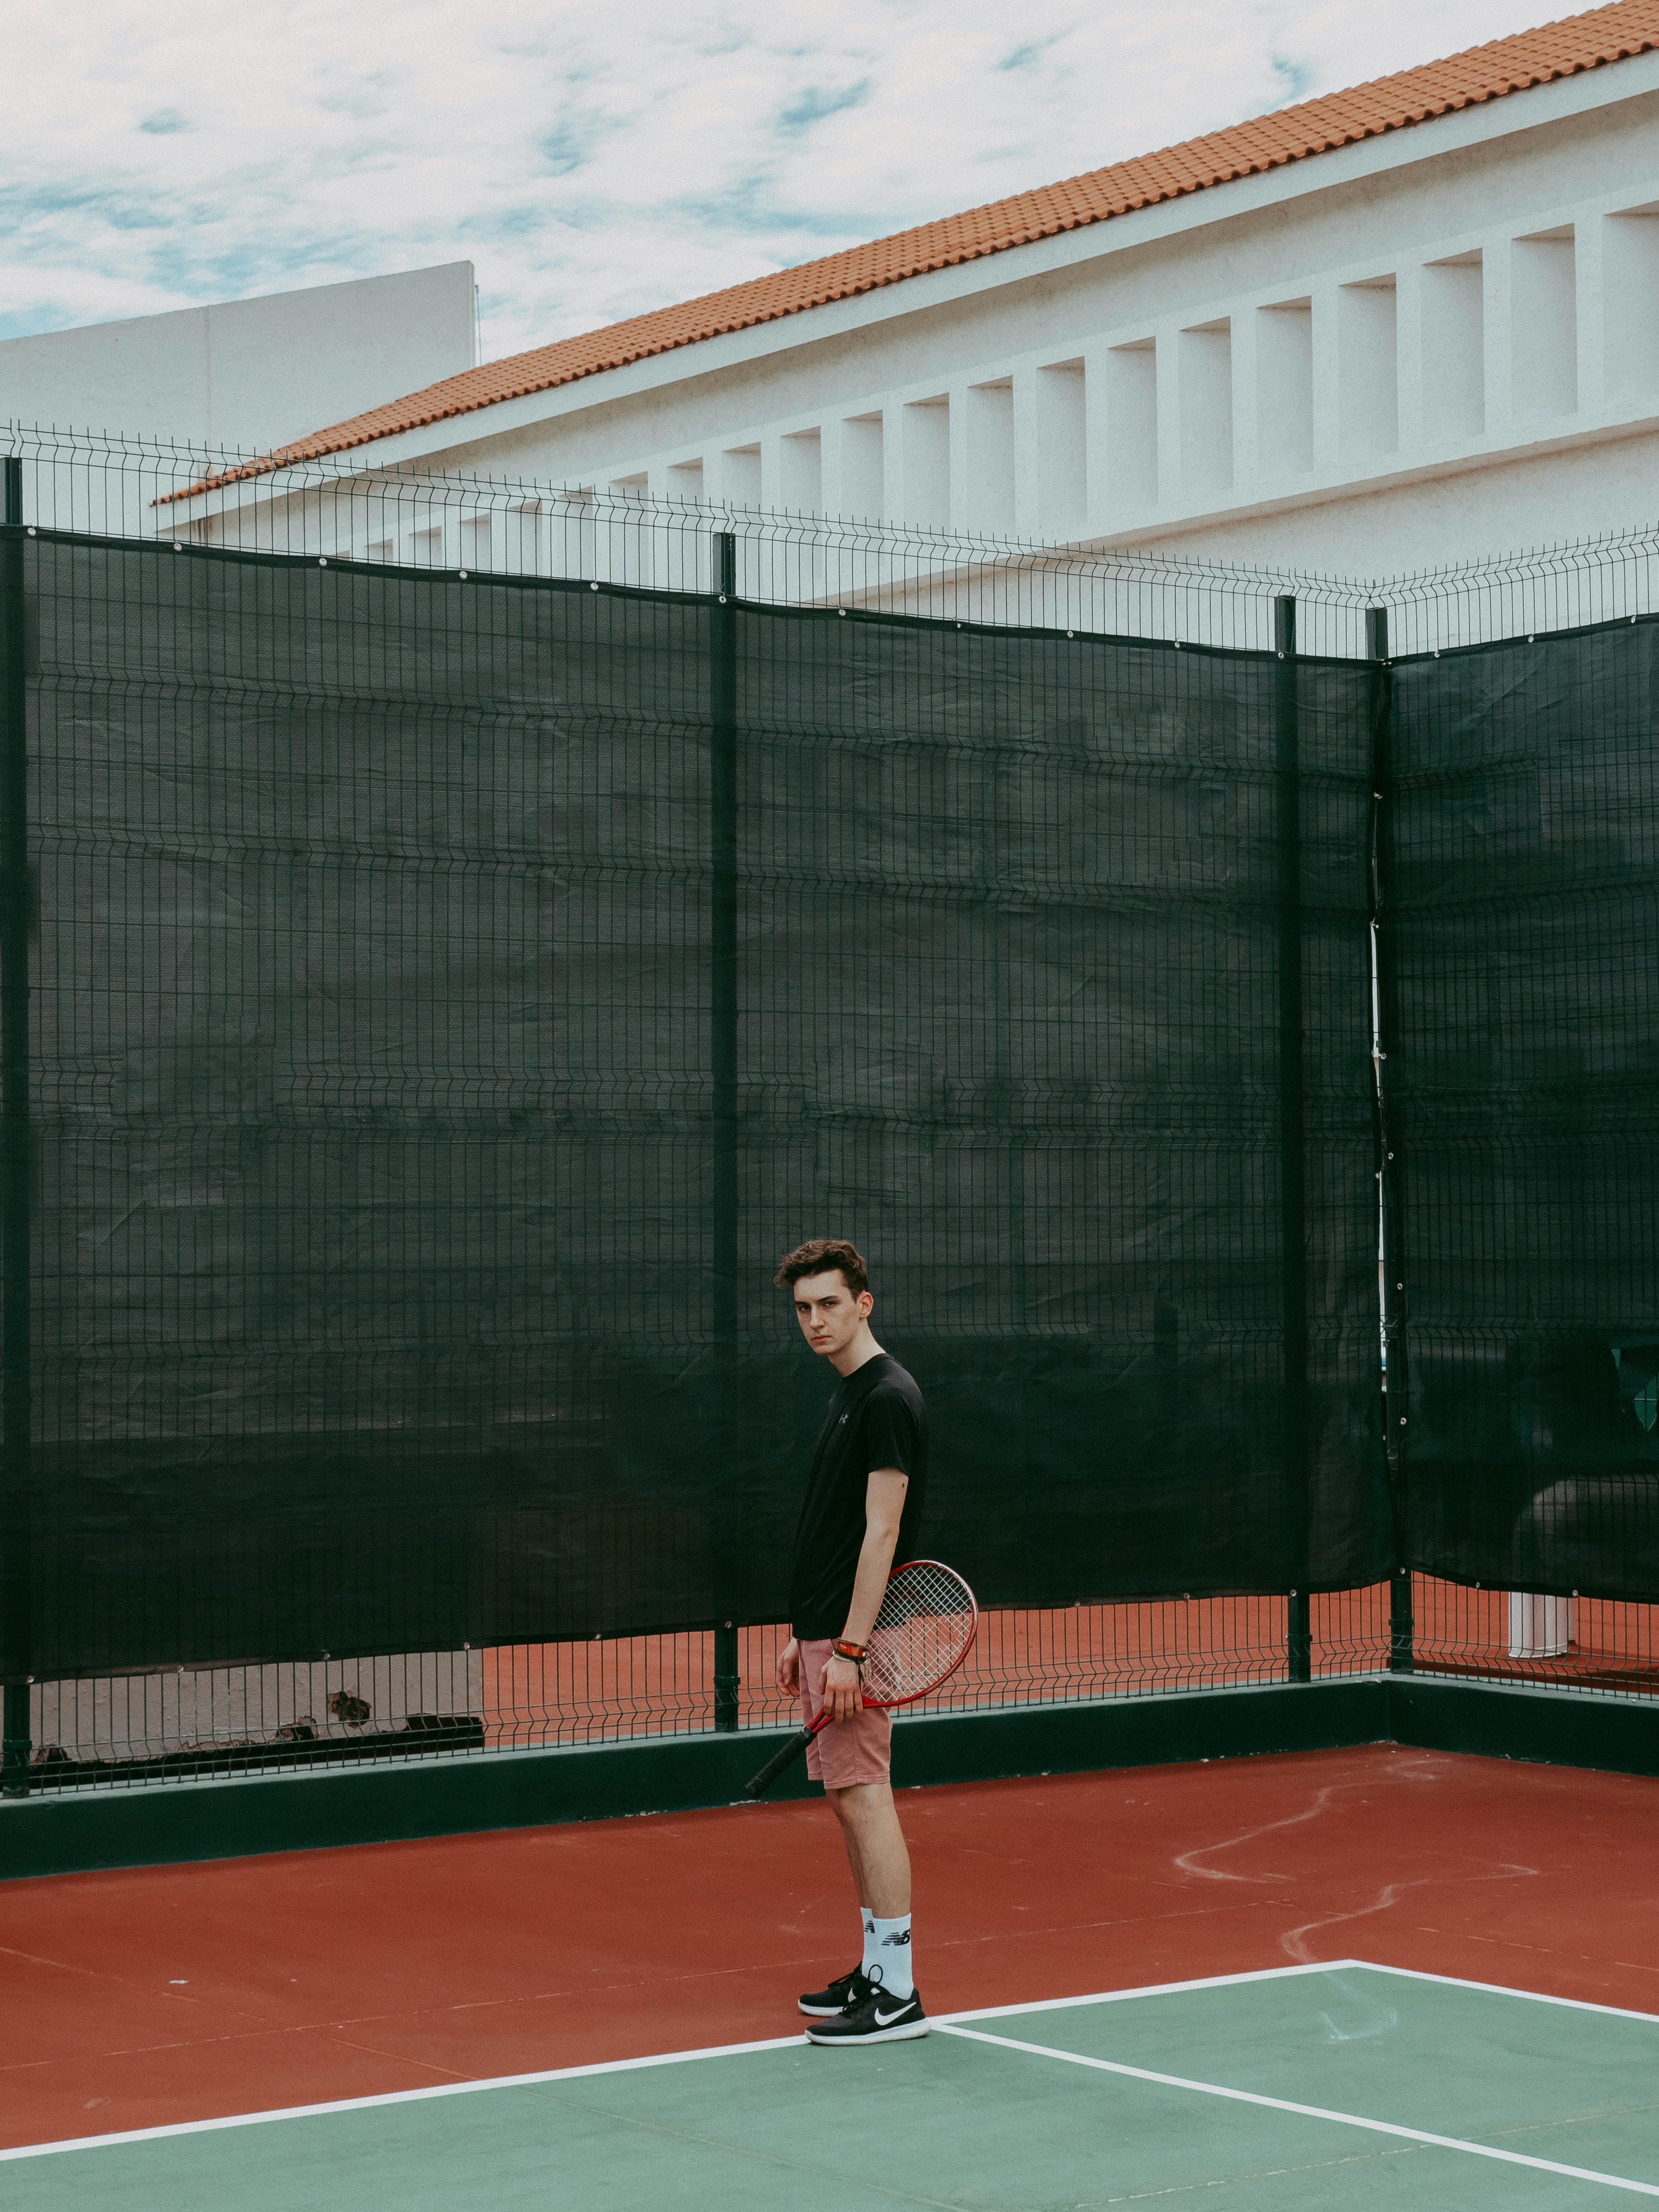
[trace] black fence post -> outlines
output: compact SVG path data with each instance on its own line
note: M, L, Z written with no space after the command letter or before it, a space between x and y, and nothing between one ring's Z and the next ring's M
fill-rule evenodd
M709 1196L714 1330L722 1386L729 1380L737 1346L738 1301L738 1037L737 620L736 537L724 531L714 537L717 592L711 644L710 872L711 894L710 1048L713 1139ZM723 1732L737 1729L740 1679L737 1628L727 1621L714 1631L714 1726Z
M3 1525L0 1527L0 1671L4 1676L0 1787L7 1796L27 1793L30 1765L32 1483L31 1333L31 1200L29 944L31 902L27 830L27 775L22 462L19 457L3 459L3 531L0 531L0 1469L3 1469Z
M735 1340L737 1317L737 1011L736 539L731 532L716 535L718 592L713 623L711 684L710 842L711 922L711 1072L714 1147L710 1192L715 1334L725 1352Z
M1276 766L1278 836L1280 1218L1285 1479L1290 1506L1290 1553L1295 1581L1288 1595L1286 1657L1289 1680L1298 1682L1311 1680L1311 1607L1307 1584L1309 1564L1308 1344L1305 1243L1305 1171L1299 735L1297 655L1297 607L1294 597L1279 596L1274 601Z
M1414 1668L1414 1614L1404 1484L1405 1341L1403 1325L1405 1276L1400 1254L1398 1208L1395 1191L1395 1151L1389 1109L1388 1043L1395 1030L1392 952L1385 915L1387 815L1391 798L1390 726L1393 680L1388 611L1374 606L1366 612L1366 651L1372 665L1372 799L1370 839L1375 1156L1378 1196L1382 1423L1391 1521L1389 1671L1410 1674Z
M734 1732L738 1727L739 1693L741 1682L738 1652L738 1632L734 1624L728 1621L716 1627L714 1633L714 1727L720 1732Z

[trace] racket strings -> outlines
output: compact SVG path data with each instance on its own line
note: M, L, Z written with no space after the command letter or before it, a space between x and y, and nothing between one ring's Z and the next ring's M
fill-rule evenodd
M952 1571L931 1562L915 1562L892 1576L867 1644L864 1675L865 1695L882 1705L913 1700L944 1680L959 1662L974 1639L977 1609L966 1583Z

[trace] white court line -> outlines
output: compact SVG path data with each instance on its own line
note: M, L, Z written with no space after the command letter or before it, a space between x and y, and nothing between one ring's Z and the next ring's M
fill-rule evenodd
M1076 1997L1029 2002L934 2015L936 2024L1006 2017L1107 2003L1146 1996L1230 1986L1261 1980L1351 1971L1373 1972L1427 1983L1574 2009L1659 2026L1659 2014L1565 1997L1526 1989L1350 1958L1312 1962L1187 1981L1142 1986Z
M0 2162L124 2145L286 2120L301 2119L495 2090L565 2081L737 2055L808 2047L802 2034L498 2077L440 2084L409 2090L155 2126L150 2128L0 2149Z
M1249 1970L1224 1975L1126 1988L1084 1996L988 2007L933 2016L936 2023L999 2018L1116 2002L1154 1996L1179 1994L1317 1974L1363 1966L1366 1962L1351 1960L1309 1962L1266 1969Z
M0 2162L133 2144L279 2121L307 2118L520 2087L534 2086L705 2059L805 2047L802 2033L783 2037L428 2087L21 2146L0 2149ZM1492 1984L1376 1966L1373 1962L1350 1959L1311 1962L1121 1989L1076 1996L964 2010L934 2017L935 2027L1126 2002L1145 1996L1174 1995L1355 1969L1407 1975L1413 1978L1652 2021L1656 2016Z
M1659 2014L1571 1998L1531 1990L1361 1960L1340 1962L1345 1966L1357 1966L1372 1971L1397 1977L1522 1999L1540 2003L1608 2015L1616 2018L1659 2025Z
M125 2145L277 2121L318 2117L486 2091L544 2084L703 2059L806 2046L803 2031L790 2036L483 2079L181 2123L0 2149L0 2161ZM1296 1965L1008 2007L994 2007L934 2017L936 2025L949 2020L993 2018L1291 1977L1329 1970L1317 1964Z
M1121 2076L1375 2132L1659 2198L1657 2185L1413 2128L1149 2069L996 2035L940 2020L934 2024L945 2033L1042 2057L1058 2060Z

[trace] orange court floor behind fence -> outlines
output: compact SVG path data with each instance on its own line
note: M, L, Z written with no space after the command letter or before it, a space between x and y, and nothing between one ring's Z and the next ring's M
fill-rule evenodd
M32 1698L31 1794L368 1759L426 1759L447 1754L611 1743L716 1729L777 1729L793 1722L793 1706L775 1687L776 1657L787 1632L777 1624L447 1651L271 1662L35 1685ZM1284 1596L1236 1596L987 1611L965 1664L921 1710L958 1714L1270 1684L1291 1680L1289 1603ZM1410 1645L1392 1644L1390 1585L1312 1596L1308 1674L1322 1680L1407 1666L1423 1674L1570 1686L1598 1697L1646 1698L1659 1690L1659 1644L1654 1606L1468 1588L1413 1576Z
M929 1711L958 1711L1285 1681L1290 1609L1284 1597L1223 1597L1036 1609L988 1609L963 1668L926 1703ZM685 1633L497 1648L483 1655L486 1741L500 1748L605 1741L708 1728L714 1708L716 1656L713 1634ZM1562 1686L1638 1697L1659 1692L1659 1649L1653 1606L1590 1599L1531 1599L1413 1576L1413 1667L1418 1673ZM1311 1672L1317 1679L1381 1670L1390 1663L1389 1585L1313 1597ZM794 1717L793 1704L775 1687L775 1668L787 1628L775 1624L738 1630L737 1725L775 1729Z

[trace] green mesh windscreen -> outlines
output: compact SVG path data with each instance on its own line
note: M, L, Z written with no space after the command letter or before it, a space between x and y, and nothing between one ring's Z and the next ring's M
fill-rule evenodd
M35 1393L27 1640L14 1607L8 1665L42 1674L550 1639L779 1617L805 1456L830 1383L769 1280L780 1254L811 1234L851 1237L871 1259L878 1334L922 1383L934 1425L929 1542L995 1603L1264 1590L1365 1582L1389 1563L1376 1441L1376 1242L1366 947L1370 673L1305 662L1291 676L1299 777L1308 1359L1304 1400L1285 1378L1281 1005L1284 674L1274 658L513 582L40 538L27 539L31 840L40 874L33 1025Z
M1391 1116L1408 1413L1404 1431L1409 1561L1429 1572L1497 1586L1653 1599L1659 1592L1659 627L1642 623L1404 662L1394 670L1385 969L1390 986Z

